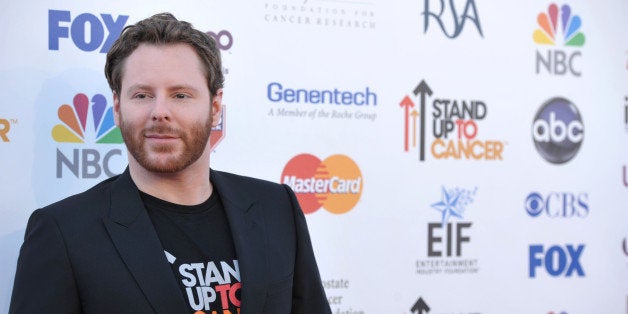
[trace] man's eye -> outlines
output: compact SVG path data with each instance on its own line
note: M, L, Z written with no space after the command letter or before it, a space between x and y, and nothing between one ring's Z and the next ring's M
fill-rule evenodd
M146 94L140 93L138 95L137 93L134 97L134 98L139 99L144 99L148 97Z
M184 99L189 97L185 94L184 94L179 93L174 96L178 99Z

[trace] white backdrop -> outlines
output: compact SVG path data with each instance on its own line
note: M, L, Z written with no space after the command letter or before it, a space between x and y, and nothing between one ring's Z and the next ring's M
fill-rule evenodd
M628 3L624 0L551 2L547 1L415 0L409 1L349 0L201 1L186 0L173 4L150 1L69 2L65 1L4 2L0 7L0 155L0 270L0 312L8 309L16 261L28 217L33 210L88 188L126 165L125 145L109 139L100 144L96 126L106 126L107 118L94 117L93 103L108 109L113 102L103 72L107 41L116 37L116 29L165 10L220 38L225 74L223 136L212 155L212 168L293 184L305 211L325 286L334 314L395 313L628 313L628 144ZM69 142L59 133L70 128L74 117L86 117L80 143ZM59 116L59 107L73 108L76 94L88 96L90 109L84 115L72 110ZM309 194L302 182L330 179L337 191L321 190ZM565 163L552 163L544 159L564 157L573 154ZM439 138L441 125L452 126L446 137ZM472 154L467 156L457 146L470 146ZM321 97L328 90L334 99ZM349 184L346 189L339 188L338 182Z

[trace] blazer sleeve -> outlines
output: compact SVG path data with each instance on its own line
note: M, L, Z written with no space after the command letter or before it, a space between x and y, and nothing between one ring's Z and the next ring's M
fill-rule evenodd
M28 222L23 243L18 260L9 313L14 314L28 314L49 313L68 314L81 313L80 303L70 261L61 231L54 217L42 210L36 210L31 216Z
M294 217L296 229L297 243L293 282L292 301L292 314L331 314L331 310L323 288L318 268L316 262L305 217L293 191L288 186L284 185L289 195L294 213Z

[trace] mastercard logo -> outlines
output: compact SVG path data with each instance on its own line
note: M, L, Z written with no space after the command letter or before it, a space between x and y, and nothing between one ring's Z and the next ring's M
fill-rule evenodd
M295 193L302 209L305 214L313 213L322 207L334 214L343 214L351 210L358 202L362 194L363 182L361 171L355 162L347 156L338 154L330 156L322 161L314 155L308 154L301 154L292 158L286 165L281 176L281 182L291 187Z

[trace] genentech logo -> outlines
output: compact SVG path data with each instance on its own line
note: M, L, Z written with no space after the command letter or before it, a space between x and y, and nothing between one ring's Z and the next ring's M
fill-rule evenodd
M343 214L351 210L360 199L364 182L360 169L352 159L344 155L339 154L330 156L322 161L312 154L301 154L292 158L286 165L281 176L281 182L291 187L294 191L304 213L309 214L314 212L322 207L334 214Z
M571 160L578 153L584 138L584 127L581 115L577 107L570 101L561 97L555 97L545 102L536 113L534 120L532 129L535 146L540 155L549 162L555 164L562 164Z
M399 104L403 111L403 124L404 128L403 141L403 152L417 151L419 161L425 161L428 147L433 159L466 160L502 160L504 148L507 143L503 141L481 139L479 123L488 116L488 108L484 101L472 99L459 99L444 97L428 98L434 94L425 81L421 81L412 92L413 96L407 94ZM428 133L431 129L434 140L428 145ZM429 113L427 105L432 105ZM432 121L427 120L432 117Z
M539 13L537 17L538 28L534 30L533 37L534 42L540 45L553 46L561 46L575 48L582 47L585 42L585 35L581 32L582 20L578 15L572 15L571 7L565 4L559 9L557 5L551 4L546 12ZM581 57L582 53L578 50L546 49L545 54L537 50L536 57L536 73L539 74L542 65L549 74L558 75L563 75L570 73L575 76L580 76L581 72L575 68L574 62L575 58Z
M114 124L113 107L107 107L107 99L101 94L95 94L90 98L81 92L73 97L73 107L65 103L58 108L58 117L62 123L55 125L52 130L52 138L57 142L67 144L89 143L104 144L122 144L123 140L119 128ZM109 177L116 175L110 168L110 161L113 156L122 156L122 150L117 148L105 151L97 149L72 146L71 155L66 146L62 147L66 154L61 149L57 148L56 178L62 178L64 165L77 178L99 178L103 172Z

